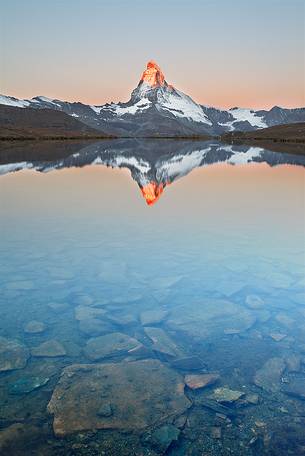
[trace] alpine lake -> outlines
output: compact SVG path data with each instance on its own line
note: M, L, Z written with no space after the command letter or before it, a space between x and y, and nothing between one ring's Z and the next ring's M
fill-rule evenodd
M111 456L296 456L305 454L305 193L305 155L275 152L257 147L227 145L216 142L160 140L113 140L85 143L52 141L39 144L13 142L0 147L0 454L7 456L70 456L74 455Z

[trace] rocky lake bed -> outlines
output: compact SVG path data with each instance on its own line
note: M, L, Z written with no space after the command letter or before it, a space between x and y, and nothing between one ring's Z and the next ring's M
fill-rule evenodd
M222 454L229 455L285 454L281 426L288 434L297 455L305 445L302 429L305 423L305 347L303 341L305 331L302 274L287 277L288 287L262 287L258 295L243 286L237 291L190 299L185 296L184 278L169 277L159 288L161 297L157 300L151 295L142 295L147 283L139 281L136 294L125 288L126 276L120 294L106 297L82 292L72 276L66 278L59 269L55 278L64 281L65 286L57 286L56 300L48 301L17 317L20 328L12 339L6 330L0 340L0 397L2 405L0 415L0 449L7 454L21 454L27 448L27 454L157 455L161 454L180 455ZM20 276L14 282L7 282L1 300L10 299L14 305L26 298L29 288L38 298L40 291L31 281ZM4 317L13 324L13 313ZM106 290L110 280L106 278L104 286ZM67 283L71 288L67 295Z
M1 227L0 250L0 455L12 456L301 456L305 453L305 305L303 165L285 165L281 157L272 155L272 165L256 162L258 150L236 151L234 165L225 162L231 153L222 148L206 155L202 167L202 154L192 142L191 153L174 153L161 162L158 147L144 149L135 161L131 150L119 149L110 153L124 169L98 164L103 157L99 149L92 154L92 146L67 160L72 166L60 170L37 167L51 172L39 172L32 168L18 172L6 172L0 178ZM155 162L159 162L154 172L166 182L166 190L154 206L148 206L141 196L136 179ZM166 142L161 147L166 156ZM267 150L260 157L270 156Z

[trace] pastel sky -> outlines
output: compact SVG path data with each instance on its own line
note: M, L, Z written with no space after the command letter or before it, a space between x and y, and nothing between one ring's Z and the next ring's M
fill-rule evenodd
M11 0L0 2L0 93L22 98L44 95L65 100L96 104L114 101L128 101L131 90L136 86L148 60L153 59L161 66L167 81L186 93L199 103L226 108L236 106L260 108L269 108L275 105L287 107L305 106L305 0L150 0Z

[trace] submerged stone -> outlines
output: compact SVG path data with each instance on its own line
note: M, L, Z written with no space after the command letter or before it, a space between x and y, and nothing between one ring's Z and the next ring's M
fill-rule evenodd
M145 311L140 314L140 319L141 323L143 326L157 324L161 322L168 316L169 312L165 310L159 309L155 310L151 310Z
M151 340L153 342L152 349L157 352L161 353L161 354L174 357L181 356L182 352L178 348L172 340L165 332L165 331L160 328L152 327L148 327L144 329L146 334Z
M280 333L274 332L269 334L271 335L270 336L274 341L279 342L286 338L287 336L287 334Z
M151 427L169 418L173 419L185 412L191 404L184 393L184 383L180 375L157 360L150 359L132 362L80 365L72 365L65 368L55 389L48 405L49 412L54 415L53 427L56 436L63 436L74 432L95 429L116 429L130 431L140 430ZM98 412L107 412L109 403L111 407L112 415L102 416Z
M258 386L266 390L266 391L273 392L279 390L281 378L286 366L284 360L281 358L274 357L269 359L262 367L262 368L257 371L254 377L254 383Z
M250 394L246 394L245 399L246 403L253 405L257 405L258 404L260 399L258 394L254 393L248 393Z
M211 429L211 437L214 439L221 439L222 433L221 427L217 426L213 426Z
M256 295L248 295L245 300L246 306L252 309L260 309L264 307L265 305L265 303L263 299Z
M189 388L194 390L206 387L207 386L215 384L219 379L220 375L216 373L210 373L205 374L196 374L186 375L185 378L185 382L186 384Z
M297 355L292 353L293 354L288 355L285 357L285 361L287 369L287 372L299 372L301 368L301 356Z
M113 314L111 314L107 315L107 316L111 322L115 323L116 325L123 326L131 326L137 324L138 324L137 318L133 314L115 313Z
M84 350L87 357L92 360L96 360L100 359L132 352L132 350L136 349L142 345L139 341L125 334L117 332L116 332L90 339L87 344Z
M167 321L167 325L172 329L176 331L180 331L196 339L202 339L223 334L225 330L235 334L246 330L252 327L256 320L255 315L250 311L233 302L227 300L215 298L204 299L174 308L171 313L170 317Z
M0 337L0 372L13 370L16 369L21 369L25 367L28 359L30 355L29 349L27 347L16 340L12 340Z
M81 305L80 305L75 308L75 319L79 321L86 320L94 318L97 318L103 316L107 312L103 309Z
M36 347L32 348L31 352L32 356L39 357L53 357L64 356L66 355L66 351L62 344L56 340L49 340L45 342Z
M79 305L82 306L90 306L94 303L94 299L91 296L83 294L79 294L74 298L74 302Z
M189 356L191 357L187 357L177 358L171 361L171 363L172 367L176 368L176 369L196 371L205 368L205 364L203 362L199 357L195 356Z
M31 334L40 333L44 332L46 328L46 325L42 322L35 320L33 320L29 322L24 326L24 332Z
M289 380L289 383L283 385L282 387L282 391L288 395L296 397L300 399L305 400L305 380L304 376L303 378L297 377L299 378L294 378Z
M103 417L110 417L113 413L112 407L110 403L104 403L99 409L97 413L98 416Z
M176 427L174 425L168 424L170 425L165 425L159 428L152 432L150 440L151 445L163 454L164 454L173 442L178 440L180 434L180 430Z
M21 378L11 385L9 389L12 394L22 394L29 393L36 389L40 388L48 383L49 379L48 377L23 377L25 378Z
M42 432L41 428L32 425L20 423L15 423L1 430L0 431L0 454L4 456L8 456L10 455L14 456L21 455L25 454L25 449L30 441L34 442L37 439L41 438Z
M283 326L290 329L294 326L295 322L295 320L289 316L284 313L280 313L276 315L275 320Z
M53 301L48 303L48 307L54 311L55 312L60 312L67 309L68 307L68 303L58 302Z
M209 397L211 399L221 403L231 403L235 402L243 396L245 395L245 393L240 391L230 389L225 387L219 387L221 388L216 388L213 392Z
M103 321L95 318L87 318L89 319L84 319L79 321L79 327L80 331L89 336L96 336L104 334L109 332L113 332L114 328L114 327L111 323L107 321Z

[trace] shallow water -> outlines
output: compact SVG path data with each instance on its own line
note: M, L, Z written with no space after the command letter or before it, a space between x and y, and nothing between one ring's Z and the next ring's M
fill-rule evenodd
M75 455L274 455L303 454L305 443L305 315L304 276L305 252L304 157L251 148L208 143L160 140L155 142L116 141L72 146L73 150L55 143L46 150L26 146L0 151L0 207L1 211L0 262L1 310L0 345L0 449L8 454ZM218 374L210 384L196 389L187 386L187 374ZM91 364L85 372L78 364Z

